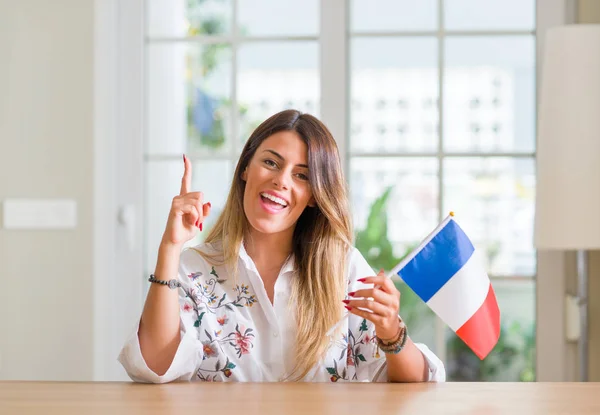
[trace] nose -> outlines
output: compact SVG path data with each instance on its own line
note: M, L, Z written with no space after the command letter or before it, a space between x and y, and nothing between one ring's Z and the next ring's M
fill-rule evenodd
M282 189L288 190L290 186L291 179L291 173L287 172L285 169L281 169L273 178L273 184L278 187Z

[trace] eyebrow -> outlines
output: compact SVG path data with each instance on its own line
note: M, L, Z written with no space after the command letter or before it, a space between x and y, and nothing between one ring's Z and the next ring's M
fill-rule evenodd
M283 161L285 161L284 157L275 151L270 149L266 149L265 152L267 152L271 153L279 159ZM298 167L307 168L308 170L308 165L304 164L299 164L295 165Z

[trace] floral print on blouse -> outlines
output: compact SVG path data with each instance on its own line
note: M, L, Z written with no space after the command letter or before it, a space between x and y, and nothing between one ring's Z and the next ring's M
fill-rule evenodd
M294 366L294 351L295 333L294 306L290 301L291 281L295 274L293 256L282 268L275 284L274 299L271 303L255 265L242 246L239 257L237 278L228 275L224 267L211 265L193 249L182 251L178 277L183 286L179 289L181 341L171 366L164 375L159 376L147 367L140 350L137 323L119 356L119 360L132 380L139 382L162 383L173 381L243 381L264 382L283 381ZM351 314L344 322L338 333L330 339L330 346L321 362L314 367L303 380L322 382L359 381L387 381L385 354L377 348L373 323ZM347 292L370 287L356 280L375 274L357 249L353 248L348 256L347 277ZM445 381L444 365L425 345L416 343L429 364L429 381ZM209 252L216 252L211 245L204 244L196 248Z

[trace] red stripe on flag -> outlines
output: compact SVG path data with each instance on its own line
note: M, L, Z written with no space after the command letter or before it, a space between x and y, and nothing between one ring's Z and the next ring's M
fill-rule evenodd
M490 285L487 296L483 304L471 318L462 326L458 329L456 333L475 354L482 360L487 356L497 343L500 332L500 313L494 291L491 284Z

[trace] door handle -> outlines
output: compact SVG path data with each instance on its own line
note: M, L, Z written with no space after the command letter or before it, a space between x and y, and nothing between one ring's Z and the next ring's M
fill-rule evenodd
M118 214L118 220L120 224L124 226L126 234L127 244L129 251L133 251L135 247L135 240L136 218L134 205L130 204L120 206Z

